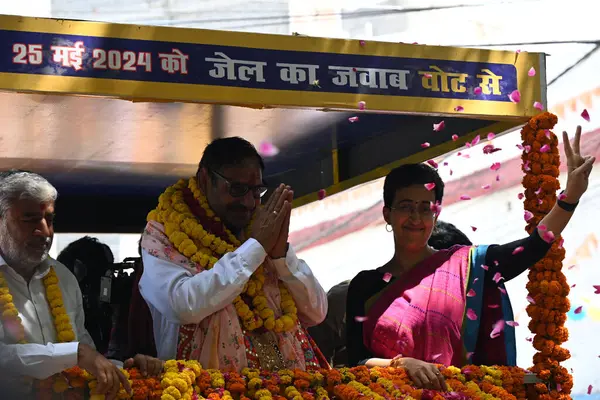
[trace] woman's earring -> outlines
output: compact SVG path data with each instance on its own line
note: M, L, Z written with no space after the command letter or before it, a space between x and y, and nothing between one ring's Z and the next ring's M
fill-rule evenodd
M393 230L393 229L390 224L386 224L385 228L387 232L392 232ZM389 226L389 230L388 228Z

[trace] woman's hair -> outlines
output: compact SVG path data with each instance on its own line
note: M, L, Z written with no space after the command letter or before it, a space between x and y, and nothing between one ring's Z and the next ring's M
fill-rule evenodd
M0 171L0 216L4 216L14 202L20 200L33 200L41 203L45 202L56 201L58 194L56 188L40 175L35 173L21 170Z
M391 207L397 190L414 185L424 185L428 183L434 183L435 187L433 191L435 195L435 201L441 204L444 190L444 183L436 170L426 164L405 164L394 169L386 176L384 184L384 207Z
M76 260L84 264L86 267L88 279L94 282L99 286L100 282L100 277L104 276L105 272L111 267L114 262L114 256L110 248L105 244L101 242L96 238L86 236L71 243L61 251L57 258L57 260L66 266L73 273L75 269Z

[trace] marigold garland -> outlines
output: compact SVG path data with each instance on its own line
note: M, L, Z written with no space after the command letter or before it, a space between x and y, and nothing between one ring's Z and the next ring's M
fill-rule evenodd
M570 308L568 297L570 289L565 276L561 270L565 253L561 237L557 237L547 255L530 269L527 287L530 296L533 301L527 308L527 312L531 319L529 328L534 335L533 346L537 351L533 359L534 365L531 370L537 374L539 378L549 383L548 387L543 384L537 384L536 389L540 400L561 399L570 399L569 395L573 386L573 378L560 363L571 357L569 351L560 346L568 339L568 332L565 326L566 314ZM533 214L526 227L527 232L531 233L556 203L556 191L561 187L558 180L560 163L557 136L550 130L557 124L557 116L546 112L533 117L520 133L524 149L522 155L525 193L524 208Z
M147 215L147 220L163 224L169 240L178 251L195 263L203 270L211 269L221 256L236 249L242 244L223 224L210 208L206 198L199 188L194 177L187 180L181 180L160 195L158 207ZM286 332L293 330L298 323L297 308L293 298L285 286L280 282L279 287L281 299L280 304L282 315L277 318L274 310L270 309L263 288L266 279L264 267L261 265L250 278L244 287L242 294L232 301L245 330L252 331L262 327L269 331Z

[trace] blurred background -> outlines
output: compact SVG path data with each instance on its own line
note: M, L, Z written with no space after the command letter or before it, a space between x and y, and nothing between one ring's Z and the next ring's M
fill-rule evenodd
M582 152L600 158L600 33L594 1L521 0L517 1L431 0L135 0L30 0L22 2L0 1L0 14L77 19L181 27L329 37L527 51L547 53L548 109L559 116L558 134L564 129L573 134L576 125L583 124ZM376 268L386 262L393 253L392 237L385 230L381 213L383 180L378 180L294 210L291 240L300 256L308 262L326 290L343 280L350 279L360 270ZM441 218L458 226L475 243L503 243L525 236L522 203L516 196L522 191L519 152L516 145L520 140L518 131L492 141L503 151L484 156L480 146L442 157L438 160L447 185L445 206ZM564 236L567 253L564 271L573 287L570 297L573 308L584 306L581 314L569 313L568 325L571 335L567 346L573 354L566 366L573 369L575 380L574 398L600 399L600 341L596 338L600 328L600 295L595 294L592 285L600 285L600 196L600 164L591 176L590 187ZM508 283L518 323L518 357L520 366L529 367L533 353L527 324L525 283L528 278L524 275ZM116 262L137 255L139 235L117 234L90 234L111 247ZM65 246L84 234L56 234L52 255L56 256ZM502 166L498 173L488 170L492 162L501 162ZM580 115L585 108L589 111L591 122L584 121ZM471 195L471 201L452 200L463 194ZM588 384L594 386L592 396L587 395ZM491 189L481 190L484 185L491 185Z

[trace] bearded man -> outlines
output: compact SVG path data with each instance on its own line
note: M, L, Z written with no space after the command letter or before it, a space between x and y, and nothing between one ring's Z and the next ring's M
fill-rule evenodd
M142 239L144 272L138 286L152 313L158 357L164 359L197 359L207 368L238 371L245 367L260 368L270 370L286 368L313 369L328 365L304 329L322 322L327 312L326 294L304 261L299 260L287 242L293 193L289 186L280 185L261 208L261 197L268 191L263 179L264 162L254 147L244 139L237 137L215 140L206 147L195 178L179 182L160 196L158 208L149 213L147 227Z
M14 170L0 173L0 375L4 378L3 387L17 376L44 379L77 365L90 373L98 379L97 394L107 394L108 399L114 399L121 385L130 392L129 383L119 368L96 351L94 344L84 325L84 313L81 294L76 278L64 265L48 256L54 233L55 203L58 191L43 177L34 173ZM141 356L126 361L126 366L137 366L154 374L159 373L163 366L159 360Z

